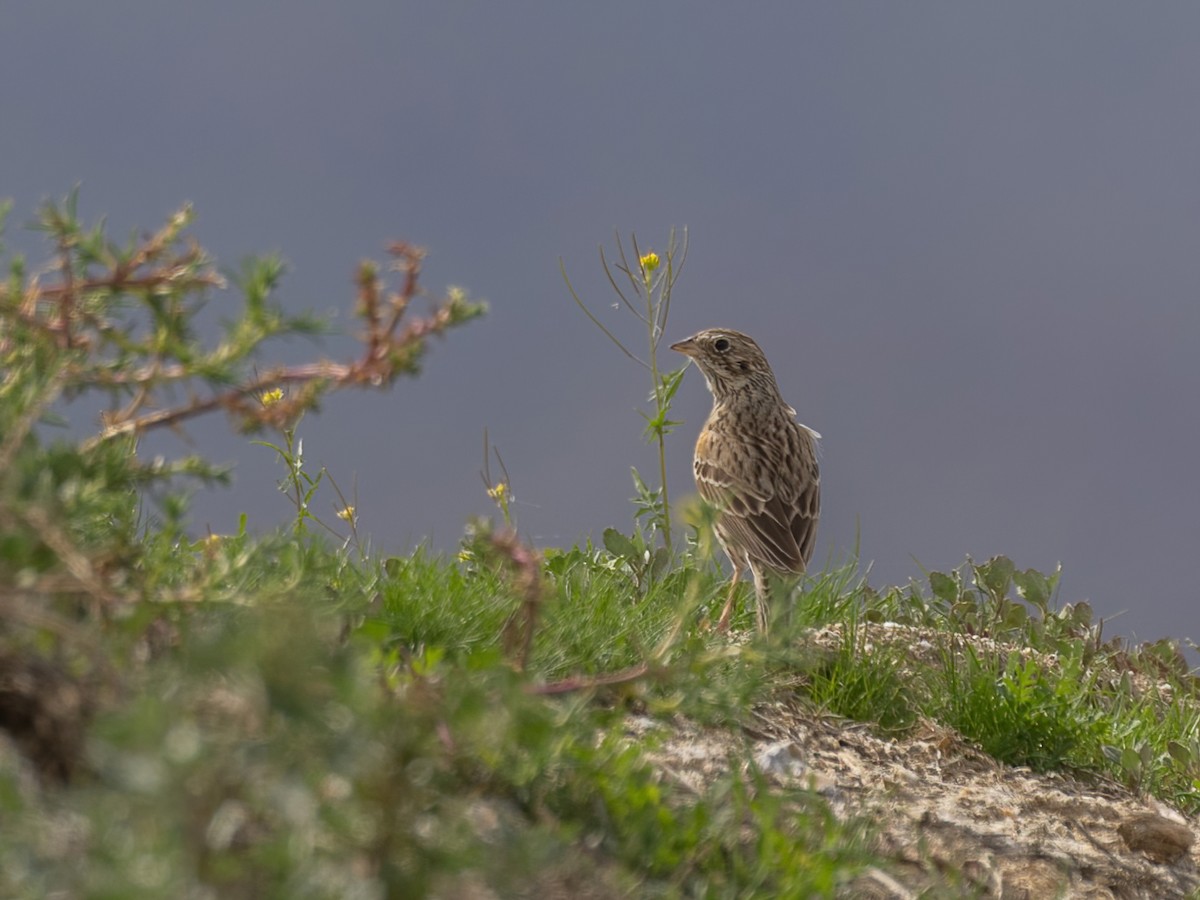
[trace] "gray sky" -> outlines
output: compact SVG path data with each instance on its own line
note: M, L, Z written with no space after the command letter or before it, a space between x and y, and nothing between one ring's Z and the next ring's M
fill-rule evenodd
M513 474L520 527L542 545L564 545L632 521L630 464L651 473L654 457L639 437L646 382L573 307L558 273L558 258L611 326L636 341L632 320L611 309L595 251L617 228L661 249L670 225L689 226L692 252L677 291L669 338L724 324L758 337L801 419L823 433L824 507L817 558L845 558L857 538L877 586L1003 552L1025 567L1065 566L1062 601L1087 598L1124 633L1200 637L1191 567L1196 541L1200 304L1200 6L1188 3L656 3L557 4L217 3L196 4L9 4L0 15L0 194L15 201L14 226L79 181L84 216L107 215L118 234L156 226L185 199L196 203L198 237L230 267L242 256L278 250L291 264L282 294L289 307L348 310L354 263L401 236L430 247L425 286L461 285L491 302L491 313L434 348L423 377L385 394L339 395L301 426L308 458L358 490L362 525L378 552L399 552L426 538L438 549L453 548L469 515L492 510L478 477L485 425ZM201 448L237 464L237 488L197 500L196 525L229 532L243 510L262 528L287 517L272 457L212 419L192 430ZM690 448L710 401L694 371L680 392L669 479L676 494L690 489ZM322 350L336 355L348 343L330 338Z

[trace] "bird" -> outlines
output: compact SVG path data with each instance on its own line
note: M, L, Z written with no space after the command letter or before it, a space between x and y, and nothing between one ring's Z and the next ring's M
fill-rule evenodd
M760 346L749 336L729 328L712 328L669 346L690 358L703 375L713 398L713 407L699 435L694 452L694 477L700 497L717 510L714 531L733 568L731 588L716 627L718 632L727 632L739 580L748 567L755 585L758 630L768 631L769 577L804 574L813 552L820 511L820 475L817 454L818 432L796 421L796 411L783 399L774 374Z

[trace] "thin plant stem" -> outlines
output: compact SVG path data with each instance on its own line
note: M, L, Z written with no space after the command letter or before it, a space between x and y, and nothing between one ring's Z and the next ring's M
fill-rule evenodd
M560 258L560 270L572 299L594 325L625 355L648 371L652 381L651 401L654 405L653 416L643 413L647 421L646 436L657 444L660 487L657 492L648 492L635 468L633 475L638 492L635 502L639 508L637 519L649 514L652 527L662 532L664 543L668 550L672 548L670 505L667 478L665 436L676 423L668 419L669 410L681 370L664 375L658 364L657 354L670 309L671 293L686 254L687 232L684 228L682 244L672 228L668 242L665 267L660 269L660 256L652 251L644 253L635 235L629 236L634 258L630 260L621 236L617 234L615 259L610 260L603 246L599 250L602 269L619 302L614 308L624 307L646 328L649 361L640 358L592 312L576 291L567 274L564 262ZM619 271L629 282L625 289L614 276Z
M656 410L656 421L661 421L664 413L665 399L663 395L664 390L657 363L657 350L659 337L658 312L654 307L653 275L638 253L639 263L643 280L647 310L646 322L648 331L650 358ZM658 450L663 517L661 525L663 530L665 546L672 547L665 455L665 430L660 424L655 428ZM639 252L635 238L634 249Z

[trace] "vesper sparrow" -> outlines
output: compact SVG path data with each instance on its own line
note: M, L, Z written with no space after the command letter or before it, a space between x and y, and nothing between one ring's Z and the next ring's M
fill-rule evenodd
M795 421L795 410L783 400L774 375L760 347L748 336L730 329L709 329L670 347L690 357L699 367L714 398L713 408L697 440L694 459L695 482L702 498L717 509L715 532L733 567L733 581L716 629L724 632L728 627L738 581L748 566L755 582L758 628L765 632L768 625L768 572L780 575L803 573L812 555L820 507L820 483L816 449L817 432Z

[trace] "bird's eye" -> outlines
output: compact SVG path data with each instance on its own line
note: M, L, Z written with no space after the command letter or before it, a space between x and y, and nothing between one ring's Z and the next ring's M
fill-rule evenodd
M730 341L724 338L719 338L714 343L714 348L719 352L726 352L730 347Z

